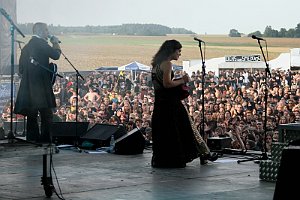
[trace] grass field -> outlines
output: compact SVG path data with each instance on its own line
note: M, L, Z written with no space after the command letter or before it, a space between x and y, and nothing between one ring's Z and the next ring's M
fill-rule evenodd
M161 44L166 40L171 39L176 39L181 42L183 46L182 51L182 55L179 61L175 62L175 64L182 65L182 60L201 59L198 43L192 38L195 36L187 35L149 36L124 36L102 35L62 35L58 37L62 42L61 47L62 51L72 64L79 70L91 70L103 66L121 66L129 63L135 61L148 65L150 65L152 57L156 52ZM206 42L205 54L207 59L229 55L242 55L261 54L257 41L249 37L231 38L226 36L212 35L199 35L198 37ZM269 60L276 58L281 53L289 52L290 48L296 48L300 47L300 39L292 38L265 38L268 43ZM62 56L59 61L55 61L58 65L60 71L73 71L73 69L66 59ZM31 37L27 36L25 42ZM260 43L265 46L263 41ZM201 49L205 49L203 45ZM265 47L263 52L266 52Z

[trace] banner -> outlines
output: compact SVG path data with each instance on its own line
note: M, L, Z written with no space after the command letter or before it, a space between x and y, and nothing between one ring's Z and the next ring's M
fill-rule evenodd
M261 61L261 56L259 55L233 55L231 56L225 56L225 62L256 62Z
M3 110L7 104L10 104L11 100L11 83L0 83L0 114L4 113L3 112ZM16 90L15 83L13 86L13 92L14 90L13 96L15 99Z
M11 32L10 30L11 26L9 21L0 12L0 75L7 75L11 74ZM5 10L6 12L14 23L17 24L16 19L16 0L0 0L0 8ZM16 63L16 49L15 47L14 50L14 63ZM13 34L16 34L16 30L15 33ZM15 46L16 47L16 44L14 44Z

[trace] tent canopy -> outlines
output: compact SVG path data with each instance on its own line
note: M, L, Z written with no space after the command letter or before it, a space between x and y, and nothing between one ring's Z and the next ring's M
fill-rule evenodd
M97 68L94 70L101 71L118 71L118 68L120 67L116 66L102 66Z
M196 59L198 60L191 60L183 61L183 71L187 72L190 75L193 73L191 72L202 71L202 60ZM206 71L209 71L218 72L219 66L219 64L225 62L225 57L221 57L217 58L213 58L206 61L205 62L205 67Z
M286 70L290 69L290 59L291 61L290 53L281 53L278 57L274 59L269 61L269 65L270 69L275 69Z
M238 62L227 62L225 61L225 57L218 57L220 58L216 58L210 59L205 62L206 70L207 71L211 71L215 72L218 77L219 71L221 69L244 69L242 68L249 69L262 69L266 67L265 61ZM281 53L278 57L274 59L269 61L269 65L270 69L277 69L286 70L290 69L291 65L293 67L300 67L300 48L293 48L295 49L291 49L290 53ZM196 60L189 60L183 61L183 70L187 72L190 76L192 72L196 72L197 70L202 71L202 61L198 59Z
M300 48L294 48L290 50L291 55L290 60L291 58L290 62L290 66L295 67L300 67Z
M227 68L234 69L244 69L242 68L249 69L254 69L265 68L265 63L261 61L257 61L259 62L224 62L219 64L219 69L229 69Z
M118 68L120 69L117 70L124 71L150 71L150 66L145 65L135 61L133 62L132 62L128 64L124 65Z

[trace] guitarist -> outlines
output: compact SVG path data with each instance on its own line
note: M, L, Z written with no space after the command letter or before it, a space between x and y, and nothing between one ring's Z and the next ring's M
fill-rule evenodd
M47 143L51 141L50 131L53 118L53 114L52 109L56 107L55 97L53 92L51 78L52 80L52 73L30 62L30 58L34 58L39 63L43 66L49 66L49 58L56 60L60 59L61 52L58 38L52 36L50 39L52 46L48 44L49 31L48 30L47 24L39 22L34 24L33 29L33 35L29 42L22 49L19 61L19 73L21 76L20 86L16 100L14 112L22 115L27 116L27 132L26 139L33 142ZM40 134L38 123L38 115L40 116L41 122L41 132Z

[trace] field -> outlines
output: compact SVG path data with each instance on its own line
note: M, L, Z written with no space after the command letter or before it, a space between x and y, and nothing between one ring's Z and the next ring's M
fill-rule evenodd
M198 42L192 39L195 36L187 35L171 35L158 37L152 36L124 36L102 35L62 35L58 37L62 41L61 48L66 57L79 71L90 70L103 66L121 66L129 63L135 61L148 65L150 65L153 56L164 41L170 39L176 39L181 42L183 46L182 51L182 55L179 61L175 62L175 64L182 65L182 60L201 59ZM205 60L216 57L222 57L228 55L242 55L261 54L257 41L249 37L231 38L226 36L212 35L200 35L197 36L206 42L206 47L202 45L202 49L205 50ZM300 39L292 38L265 38L268 44L269 60L276 58L281 53L289 52L291 48L300 48ZM73 71L72 67L62 55L60 60L54 62L58 64L59 71ZM263 49L266 53L265 44L262 40ZM30 36L26 36L26 43Z

